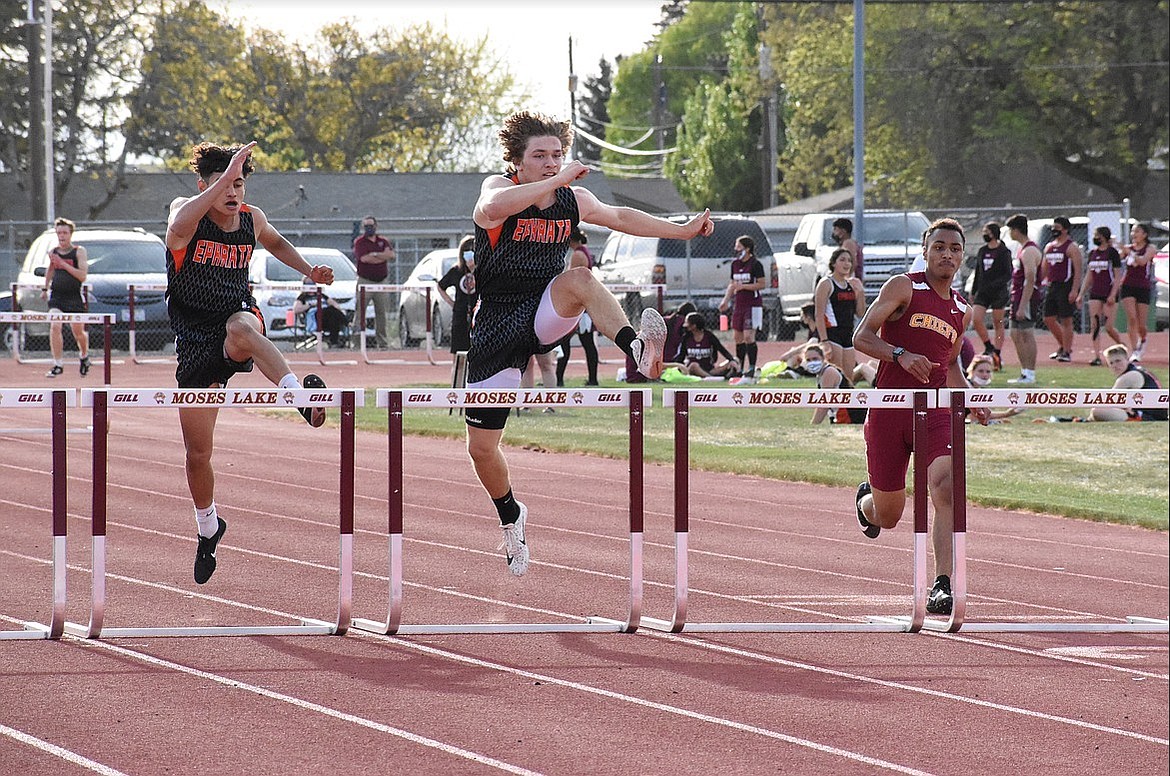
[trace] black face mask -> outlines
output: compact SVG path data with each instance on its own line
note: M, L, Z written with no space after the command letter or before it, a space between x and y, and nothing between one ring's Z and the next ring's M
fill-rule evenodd
M1060 229L1053 229L1052 232L1052 238L1055 240L1060 239L1063 233Z
M368 226L364 226L364 234L368 237L373 237L376 233L376 226L370 225Z
M990 243L993 239L992 235L989 234L985 234L982 236L985 243Z
M1102 245L1103 241L1101 237L1097 236L1096 235L1093 239L1093 243L1098 246Z

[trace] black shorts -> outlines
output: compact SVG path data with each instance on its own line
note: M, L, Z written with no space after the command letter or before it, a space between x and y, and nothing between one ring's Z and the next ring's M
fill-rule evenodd
M1119 295L1119 299L1130 298L1135 299L1135 303L1149 305L1151 294L1149 288L1137 287L1122 285Z
M1042 304L1038 295L1033 293L1029 303L1029 311L1031 317L1026 319L1017 317L1018 312L1021 300L1012 300L1010 318L1012 327L1021 331L1035 328L1036 325L1041 316Z
M853 332L842 325L835 327L826 327L826 339L830 342L836 343L845 349L853 349Z
M972 301L972 305L991 309L1005 309L1009 306L1010 298L1010 288L1007 284L1003 284L993 287L980 289L973 294Z
M1072 291L1072 281L1062 281L1049 284L1045 295L1044 312L1044 317L1070 318L1074 316L1076 311L1076 305L1069 301L1069 296Z
M79 293L78 295L50 296L47 306L49 310L57 310L64 313L87 313L86 305Z
M226 336L226 324L229 318L239 312L248 312L256 316L261 326L261 333L265 331L262 313L250 298L241 304L241 309L211 314L188 314L172 303L169 309L171 325L176 337L176 353L178 361L175 377L179 388L207 388L216 385L226 385L233 374L251 372L254 364L252 359L242 362L235 361L227 357L224 351Z

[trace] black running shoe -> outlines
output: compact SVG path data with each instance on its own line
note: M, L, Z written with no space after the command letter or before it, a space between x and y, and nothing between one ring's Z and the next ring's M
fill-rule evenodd
M876 538L880 535L881 527L868 521L865 517L860 504L863 497L872 492L869 482L862 482L858 487L855 501L858 522L865 536L872 539Z
M312 427L319 427L323 425L326 419L326 411L324 407L303 407L298 409L299 412ZM303 388L327 388L325 382L317 374L307 374L302 382Z
M953 602L950 579L948 575L939 575L927 599L926 609L930 614L951 615Z
M91 362L88 356L80 360L79 369L81 376L85 376L89 373L91 366Z
M218 529L213 537L199 536L196 556L194 566L194 579L197 584L204 584L209 580L216 568L216 561L215 552L219 541L226 531L226 523L222 518L218 518Z
M55 378L63 373L64 369L61 365L55 365L46 373L46 377L51 378Z

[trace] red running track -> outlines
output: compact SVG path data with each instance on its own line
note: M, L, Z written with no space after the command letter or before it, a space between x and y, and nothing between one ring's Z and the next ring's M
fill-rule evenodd
M543 773L1167 773L1169 668L1165 634L724 634L668 636L605 634L191 638L0 642L0 769L7 773L304 773L308 772ZM239 410L222 411L217 446L218 502L230 526L210 585L192 583L193 526L177 425L169 410L116 410L111 431L107 626L290 623L302 616L331 619L336 609L337 432ZM529 505L533 568L521 581L508 576L498 550L498 529L458 441L406 439L405 621L526 621L622 614L626 593L625 462L519 450L508 451L518 493ZM857 531L847 490L696 472L692 477L691 620L823 620L902 610L910 604L910 531L906 525L869 543ZM1105 620L1132 614L1168 616L1168 553L1166 533L973 508L969 538L970 619ZM0 445L0 629L49 616L49 437L2 433ZM355 597L358 616L383 617L386 603L385 437L359 432ZM646 612L668 616L672 563L669 467L651 466L646 469ZM89 436L70 434L70 621L86 621L89 584ZM170 385L169 371L138 368L122 385ZM0 428L31 425L28 414L0 410ZM344 385L348 372L331 367L330 385Z

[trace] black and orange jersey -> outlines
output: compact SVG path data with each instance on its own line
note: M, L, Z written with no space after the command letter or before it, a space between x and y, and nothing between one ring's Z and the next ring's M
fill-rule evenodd
M569 236L579 223L579 211L576 197L571 188L562 186L555 193L555 202L547 210L532 206L506 220L500 227L489 230L475 226L476 286L483 302L514 303L534 295L539 296L553 279L564 271L569 245Z
M166 254L168 285L167 299L172 310L194 318L228 313L254 305L248 285L249 267L255 245L255 231L252 211L245 205L239 214L239 227L233 232L225 232L206 215L201 219L191 240L184 248L174 251L168 248Z

